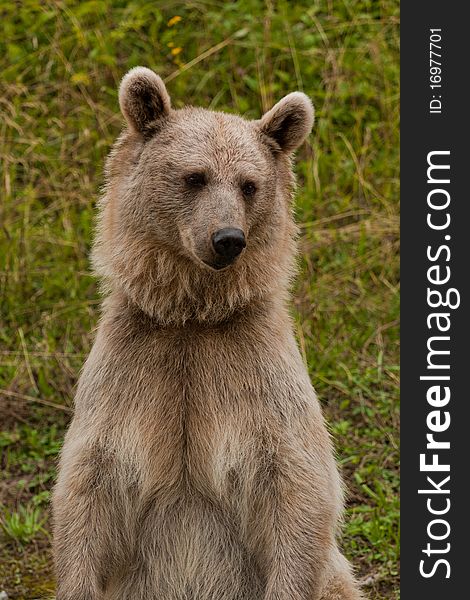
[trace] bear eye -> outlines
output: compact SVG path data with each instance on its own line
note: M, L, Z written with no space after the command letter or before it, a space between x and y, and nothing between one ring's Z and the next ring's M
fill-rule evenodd
M185 179L186 182L190 187L199 188L203 187L206 183L206 177L204 173L200 172L195 172L186 176Z
M254 182L250 181L247 181L242 184L242 191L245 196L250 197L254 195L256 191L256 186Z

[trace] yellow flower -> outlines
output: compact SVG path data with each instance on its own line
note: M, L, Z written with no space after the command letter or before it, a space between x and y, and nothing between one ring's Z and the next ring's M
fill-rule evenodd
M88 74L84 72L76 72L71 77L71 82L77 85L83 84L84 85L89 85L90 83L90 79Z
M171 54L174 56L178 55L182 50L182 48L180 47L176 47L171 50Z
M182 20L182 17L177 15L176 15L169 20L167 24L168 27L171 27L175 25L180 21Z

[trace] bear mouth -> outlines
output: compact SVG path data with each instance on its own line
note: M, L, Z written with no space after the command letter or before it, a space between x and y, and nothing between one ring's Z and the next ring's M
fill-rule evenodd
M212 270L217 271L222 271L233 265L235 261L222 261L210 262L203 260L202 262L208 267Z
M232 258L215 257L214 259L210 260L199 258L199 261L206 267L214 271L220 272L229 269L229 267L234 266L238 261L241 255L241 254Z

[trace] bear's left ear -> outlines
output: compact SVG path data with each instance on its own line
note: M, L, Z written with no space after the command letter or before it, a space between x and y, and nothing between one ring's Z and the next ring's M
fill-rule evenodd
M258 121L261 131L275 141L282 151L290 153L299 147L311 131L314 120L314 109L311 101L304 93L298 92L294 92L289 94L282 99Z
M158 128L159 122L169 115L171 108L170 98L162 80L155 72L145 67L134 67L122 79L119 90L119 101L121 110L130 128L144 135Z

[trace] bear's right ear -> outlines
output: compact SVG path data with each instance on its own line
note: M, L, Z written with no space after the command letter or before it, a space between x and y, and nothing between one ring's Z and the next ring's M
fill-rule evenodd
M298 92L294 92L289 94L282 99L257 122L260 127L262 132L272 139L280 150L289 154L298 148L309 134L312 128L314 120L314 109L311 101L304 93Z
M150 69L143 67L134 67L122 79L119 90L119 102L121 110L130 128L135 131L145 135L157 129L160 121L164 119L169 115L171 108L170 98L162 79Z

